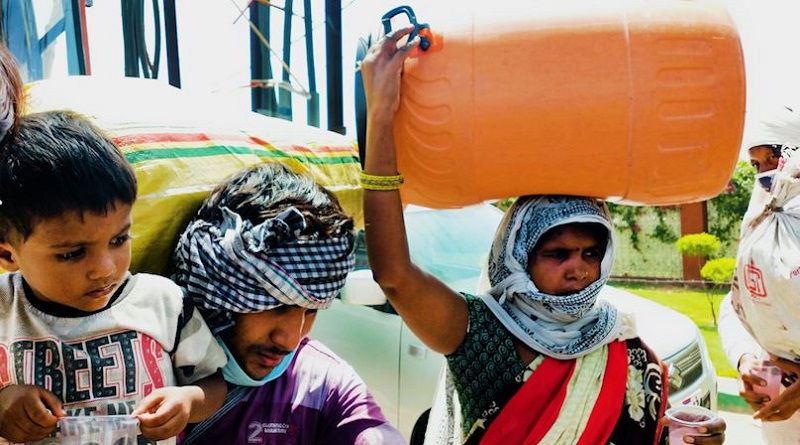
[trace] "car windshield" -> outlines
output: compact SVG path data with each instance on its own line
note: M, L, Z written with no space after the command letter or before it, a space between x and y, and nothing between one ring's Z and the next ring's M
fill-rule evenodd
M421 268L441 279L455 290L474 293L477 289L478 281L497 227L502 217L502 212L490 205L486 204L459 209L445 210L433 210L416 207L410 207L405 214L407 232L412 260Z

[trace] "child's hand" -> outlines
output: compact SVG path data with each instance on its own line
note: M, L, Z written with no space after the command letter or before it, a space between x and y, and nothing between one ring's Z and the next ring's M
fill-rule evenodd
M0 390L0 436L13 442L23 442L37 440L47 437L54 431L59 417L67 416L61 406L61 401L53 394L45 389L30 385L11 385Z
M197 387L188 386L184 387L165 387L157 389L139 402L131 414L139 420L142 434L150 440L164 440L178 435L185 427L190 417L193 400L197 397Z

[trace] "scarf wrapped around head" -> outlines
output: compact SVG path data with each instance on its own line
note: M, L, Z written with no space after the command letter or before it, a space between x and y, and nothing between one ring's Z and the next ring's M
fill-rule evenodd
M752 128L746 128L742 144L744 148L749 149L759 146L771 146L780 149L783 161L779 162L779 168L789 157L793 156L800 144L800 106L782 104L777 106L771 106L756 120L755 118ZM761 218L776 192L776 186L772 186L771 192L764 189L756 180L748 206L740 225L740 238L748 230L750 225ZM780 176L776 170L764 174L772 177L771 182L776 185ZM795 182L790 179L789 183ZM788 189L784 186L784 191ZM791 174L787 177L792 178Z
M615 307L605 301L597 302L597 296L607 281L613 264L614 248L613 231L603 205L594 199L563 196L527 196L519 199L507 213L495 238L488 263L489 292L482 297L488 306L510 332L531 348L545 355L560 359L570 359L582 356L623 336L632 336L628 329L633 327L623 322ZM599 279L577 293L561 296L550 295L540 291L532 281L528 271L530 254L543 234L554 227L571 223L599 223L609 231L607 247L602 261Z
M747 149L763 145L769 146L773 145L782 146L800 146L800 109L796 106L781 105L769 108L753 125L752 128L748 128L743 139L743 147Z
M180 238L175 255L176 272L173 278L186 292L203 314L212 332L217 333L233 325L231 313L253 313L266 311L282 305L293 305L311 309L323 309L328 307L344 285L347 274L354 268L354 237L348 231L340 236L323 239L315 238L298 238L307 225L301 212L291 207L275 217L264 221L255 226L224 206L222 222L210 222L200 219L192 222Z

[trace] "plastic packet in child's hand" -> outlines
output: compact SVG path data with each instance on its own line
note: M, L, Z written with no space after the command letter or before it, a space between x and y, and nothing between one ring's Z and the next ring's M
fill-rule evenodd
M59 419L57 436L53 438L48 438L34 442L28 442L28 445L54 445L58 444L69 445L136 445L138 433L138 420L128 415L101 415L99 416L82 416L66 417Z

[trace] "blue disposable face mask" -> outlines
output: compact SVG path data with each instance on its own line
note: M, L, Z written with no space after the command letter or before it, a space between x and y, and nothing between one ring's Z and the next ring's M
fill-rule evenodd
M756 174L755 179L761 186L764 189L768 192L770 192L773 184L773 179L775 174L775 170L765 172Z
M245 386L252 387L261 386L271 381L276 379L286 371L296 352L296 349L287 354L280 362L269 374L262 379L258 380L253 379L241 368L233 355L221 339L217 335L216 339L226 354L228 360L222 371L225 381L240 386Z

